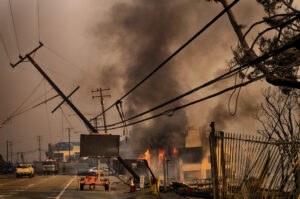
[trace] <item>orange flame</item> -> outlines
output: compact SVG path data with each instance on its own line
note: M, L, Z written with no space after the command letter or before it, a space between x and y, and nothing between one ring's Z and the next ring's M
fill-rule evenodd
M173 157L177 157L179 153L178 149L175 147L173 149L172 155L173 153Z
M147 160L149 167L150 165L151 155L149 149L147 149L145 153L138 158L146 159Z
M158 152L158 159L159 165L163 162L165 155L165 150L159 149Z

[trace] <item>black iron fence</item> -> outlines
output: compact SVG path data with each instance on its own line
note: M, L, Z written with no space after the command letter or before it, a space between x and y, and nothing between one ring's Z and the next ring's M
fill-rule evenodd
M210 143L211 165L214 198L298 198L299 194L300 178L300 163L299 159L300 155L300 140L287 142L283 141L271 141L267 138L251 135L245 135L219 132L215 132L213 126L210 135Z

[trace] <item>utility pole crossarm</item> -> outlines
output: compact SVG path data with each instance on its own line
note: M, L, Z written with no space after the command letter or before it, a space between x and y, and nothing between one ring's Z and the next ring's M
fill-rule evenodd
M10 64L12 68L16 67L16 66L24 61L27 57L28 56L29 56L34 53L40 48L44 45L43 44L42 42L39 42L40 45L27 54L26 53L25 57L21 57L23 56L19 55L20 60L16 63L14 64L10 63Z
M66 97L69 98L78 90L80 86L78 86ZM65 101L64 99L56 108L55 107L51 113L54 113Z

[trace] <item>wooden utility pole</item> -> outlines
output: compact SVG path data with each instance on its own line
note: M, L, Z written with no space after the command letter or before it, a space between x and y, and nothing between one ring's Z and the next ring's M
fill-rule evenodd
M6 158L7 162L9 162L8 157L8 152L9 148L8 150L9 141L7 139L6 144L6 148L7 152L6 150L7 154L6 152Z
M38 143L39 149L38 147L39 155L39 162L41 162L41 136L37 136L38 142Z
M107 133L106 122L105 114L104 109L105 111L104 106L104 97L110 97L110 95L103 95L102 91L106 91L110 90L109 88L105 89L100 88L94 91L92 91L92 93L97 92L99 92L99 96L92 96L93 99L97 97L101 98L100 99L100 103L102 108L103 115L104 131L106 133Z
M67 128L68 130L68 136L69 148L68 146L69 151L69 155L68 158L69 156L68 161L70 162L71 161L71 157L70 152L71 151L70 146L71 146L70 143L70 136L71 138L70 133L71 128Z
M13 158L11 157L13 157L13 153L12 146L13 144L11 140L9 144L10 144L10 153L11 159L10 157L11 163L13 162Z
M19 153L21 154L21 157L20 158L22 163L24 164L25 163L24 158L24 153L23 152Z

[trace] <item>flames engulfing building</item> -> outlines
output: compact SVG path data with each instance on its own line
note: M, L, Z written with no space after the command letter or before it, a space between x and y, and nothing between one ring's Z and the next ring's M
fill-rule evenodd
M136 164L136 162L140 162L136 159L146 159L151 168L155 174L161 176L161 179L163 179L164 171L164 166L166 171L168 180L173 181L189 181L195 179L204 179L210 176L210 169L208 161L209 158L207 154L208 150L207 149L206 143L208 143L208 138L202 135L205 133L203 129L193 128L188 128L186 135L182 142L183 142L183 146L177 148L176 145L173 145L172 138L169 143L167 142L164 147L150 148L144 151L142 150L136 150L130 155L123 152L122 156L128 158L129 163L133 165L132 168L136 166L142 168L142 164ZM126 143L122 143L121 147L126 149ZM122 168L119 169L121 172Z

